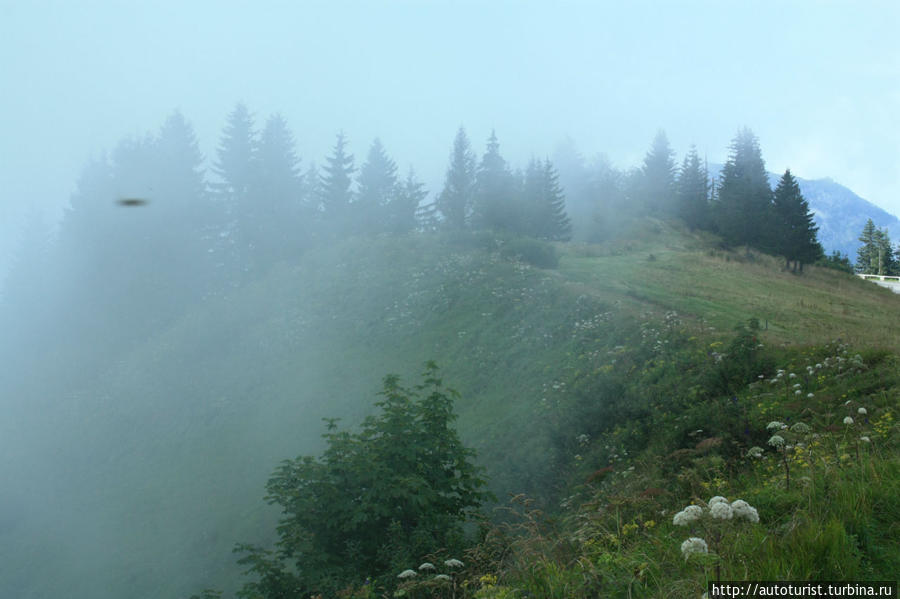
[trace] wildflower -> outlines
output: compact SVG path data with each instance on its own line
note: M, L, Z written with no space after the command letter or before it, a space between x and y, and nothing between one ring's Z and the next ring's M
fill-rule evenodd
M784 438L778 435L773 435L768 441L768 445L778 448L784 446L785 442Z
M862 436L861 435L860 440L864 442L869 443L871 442L870 438L867 436Z
M746 501L738 499L731 504L732 511L735 518L743 518L753 523L759 522L759 517L756 508L752 507Z
M800 434L807 434L812 431L809 426L802 422L798 422L789 428L791 431Z
M797 395L801 395L802 393L802 391L798 389L799 390L795 390L794 394Z
M453 568L463 567L464 563L456 559L452 558L443 562L446 567Z
M866 415L867 413L867 412L866 408L862 407L860 407L859 409L858 407L857 413L860 415Z
M753 458L759 458L763 457L764 449L758 446L754 446L749 449L746 456Z
M793 385L794 390L795 389L797 389L801 388L801 384L799 383L797 383Z
M728 503L727 499L721 496L714 496L709 500L708 504L711 509L715 504L725 502L723 503Z
M797 375L794 373L789 373L789 378L793 379L796 378Z
M401 572L398 576L398 578L405 579L411 578L417 576L417 574L414 570L408 569Z
M811 392L807 394L807 398L811 399L814 398L814 394Z
M446 581L450 581L451 580L450 576L449 576L445 574L439 574L434 577L434 580Z
M421 571L426 570L435 570L435 566L432 563L428 562L424 562L417 568Z
M853 418L848 416L843 419L843 423L846 425L852 425L854 422Z
M772 421L766 426L766 430L772 431L773 430L781 430L787 427L785 424L779 421Z
M733 511L731 506L726 500L710 505L710 517L718 519L727 520L733 518Z
M704 539L696 537L691 537L684 541L681 546L681 550L686 559L693 553L708 553L708 545Z
M674 515L673 520L673 524L681 526L685 526L698 519L702 516L702 508L696 505L687 506L687 507Z

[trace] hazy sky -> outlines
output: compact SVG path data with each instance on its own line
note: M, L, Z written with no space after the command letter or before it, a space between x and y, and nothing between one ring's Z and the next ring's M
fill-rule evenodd
M464 123L479 155L492 128L496 129L504 155L514 164L552 153L557 141L570 135L587 156L604 151L618 167L637 165L658 128L665 129L680 158L692 142L712 161L724 161L731 137L746 124L759 136L768 168L776 172L788 167L805 179L829 176L896 215L900 209L900 1L727 2L530 2L370 1L348 2L149 2L0 0L0 217L8 222L28 203L40 203L52 216L66 203L86 159L110 149L125 135L155 131L171 111L179 108L194 125L207 158L213 155L226 115L240 99L256 114L259 125L273 111L281 111L294 131L304 167L312 159L321 164L340 128L346 132L359 163L373 137L379 136L404 172L411 163L433 189L441 181L456 128Z

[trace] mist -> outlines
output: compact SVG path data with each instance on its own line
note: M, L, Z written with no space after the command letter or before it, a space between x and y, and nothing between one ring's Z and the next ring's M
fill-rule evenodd
M569 340L541 328L541 313L472 311L466 289L480 284L501 301L561 302L542 269L556 268L559 243L607 243L646 233L645 217L684 217L671 203L656 203L644 179L660 134L673 165L691 154L707 165L728 162L736 131L753 130L770 171L836 180L890 213L900 214L900 115L900 8L897 3L545 2L322 2L214 3L1 1L0 6L0 282L0 410L0 478L0 595L26 598L188 595L213 582L233 591L241 577L230 550L236 542L271 543L278 511L264 502L266 478L281 460L322 449L323 417L358 425L369 412L382 377L391 371L412 379L426 359L437 358L463 391L462 418L467 440L480 444L498 493L560 486L550 451L513 463L478 434L514 443L516 427L506 431L476 399L517 388L513 368L537 369ZM457 227L449 226L456 152L470 162L469 195ZM613 311L604 299L577 299L566 318ZM471 341L490 330L508 355L489 355L490 343ZM503 274L502 284L483 279L492 268ZM476 171L500 174L476 185ZM522 443L540 448L543 432ZM453 331L440 317L455 314Z

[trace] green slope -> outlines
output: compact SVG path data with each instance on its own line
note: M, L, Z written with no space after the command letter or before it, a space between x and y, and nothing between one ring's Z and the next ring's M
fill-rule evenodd
M437 360L448 383L461 391L459 426L465 441L477 448L497 496L520 492L551 497L564 486L569 456L561 454L547 404L559 401L558 384L577 375L579 345L587 331L605 352L640 336L642 323L674 310L712 342L729 339L732 326L753 316L769 324L770 343L801 345L841 337L857 346L898 349L900 296L838 272L812 269L800 277L781 272L779 263L767 257L716 251L710 241L656 224L630 241L602 246L559 246L560 268L546 271L503 256L502 244L483 237L435 238L421 236L351 240L334 247L312 250L292 264L281 264L256 283L208 297L174 324L110 363L83 388L41 396L48 408L34 425L52 441L37 449L23 437L17 451L38 458L54 476L23 487L17 522L0 527L2 561L12 574L0 576L0 594L23 597L182 597L208 585L232 587L239 577L230 548L238 541L269 543L277 515L262 502L264 481L282 458L317 452L323 417L339 416L352 425L367 413L384 374L392 371L412 381L425 359ZM27 500L39 491L40 501Z

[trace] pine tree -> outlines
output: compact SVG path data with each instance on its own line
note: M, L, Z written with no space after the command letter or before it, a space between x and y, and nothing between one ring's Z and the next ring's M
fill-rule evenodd
M729 245L748 245L766 250L771 246L772 240L769 234L771 217L772 194L757 137L747 128L739 131L731 145L730 155L722 171L721 180L718 191L717 229Z
M897 261L895 260L894 253L887 229L880 229L876 232L875 241L878 269L876 274L883 275L894 276L899 274Z
M877 230L872 219L868 218L866 224L858 239L863 245L857 249L857 259L855 267L857 272L865 274L876 274L879 268L878 251Z
M424 184L416 178L414 171L411 166L406 179L399 185L397 193L394 198L387 206L387 231L394 233L405 233L416 229L419 223L424 224L432 230L436 226L435 222L422 222L430 221L433 216L420 212L420 206L422 202L428 195L424 188ZM433 203L428 206L434 207Z
M254 223L253 240L257 261L264 263L294 255L303 249L309 226L309 215L303 212L303 181L300 171L300 161L296 155L294 138L284 118L276 114L269 118L260 137L257 158L257 175L254 187L255 202L258 207L258 217Z
M514 178L499 151L499 143L493 130L484 154L476 172L473 217L475 227L484 229L517 231L522 229L521 217L516 204Z
M443 189L436 202L437 208L442 216L442 224L445 228L453 230L462 230L468 226L471 215L475 182L476 159L464 129L461 125L455 137Z
M235 108L227 117L227 122L217 152L217 159L213 166L213 173L221 180L211 186L218 197L237 205L245 205L248 201L255 177L255 164L257 149L257 140L252 117L244 104L238 103ZM229 211L234 210L233 205Z
M824 253L817 239L818 228L815 224L813 215L806 200L802 195L799 185L788 168L782 177L774 193L772 231L771 249L785 257L787 268L792 261L794 272L802 269L804 263L812 263L823 257Z
M351 230L351 204L353 203L352 176L355 171L353 155L347 153L345 137L342 132L337 135L337 140L331 156L327 157L324 173L320 178L320 197L323 216L333 232L346 233Z
M542 239L554 241L566 241L571 239L571 223L566 213L565 196L559 182L559 177L550 160L540 161L532 159L525 172L522 195L521 210L523 214L520 232Z
M371 145L366 161L360 169L358 180L358 191L354 214L359 224L357 228L361 230L365 229L371 232L384 232L390 228L389 221L390 204L396 199L398 191L397 168L396 164L387 154L380 140L376 138Z
M701 165L695 146L692 146L683 161L675 187L677 202L677 213L691 229L708 229L710 224L710 189L709 176L705 165Z
M669 213L673 212L673 202L675 187L675 178L676 166L674 160L674 152L671 148L664 131L660 130L656 135L650 149L645 157L641 172L640 201L646 212L650 214Z

